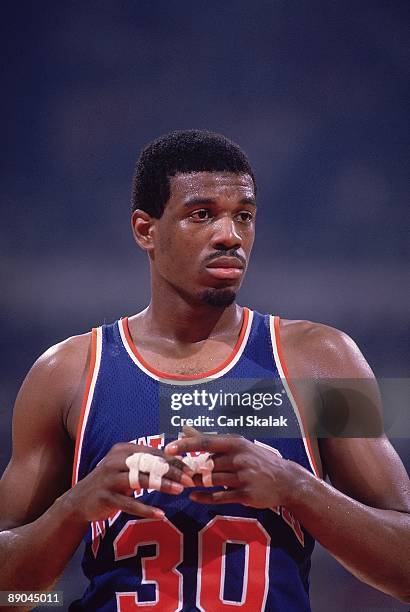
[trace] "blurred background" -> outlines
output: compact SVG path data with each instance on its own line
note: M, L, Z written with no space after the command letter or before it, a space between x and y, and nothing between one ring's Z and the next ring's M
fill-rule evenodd
M239 302L265 312L324 322L352 334L378 376L408 377L410 349L408 326L410 303L408 267L408 88L409 48L407 35L410 9L408 1L379 1L197 0L115 0L53 2L44 0L35 3L24 1L2 4L3 86L2 102L3 144L1 175L0 272L1 276L0 467L2 472L10 456L11 414L14 397L30 365L50 345L94 326L143 309L149 301L149 276L145 258L133 244L129 224L130 183L137 154L148 141L173 129L204 128L221 132L240 144L249 155L259 184L258 236L253 259ZM312 607L315 612L355 610L408 610L404 605L360 583L318 546L314 556L312 575ZM78 554L60 582L68 601L81 593L85 583L79 572ZM409 469L410 442L405 437L391 440Z

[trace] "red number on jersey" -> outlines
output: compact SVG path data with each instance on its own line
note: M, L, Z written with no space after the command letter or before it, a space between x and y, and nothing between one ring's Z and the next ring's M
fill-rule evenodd
M217 516L199 532L197 599L197 606L207 612L224 612L232 609L233 604L245 612L252 612L263 609L267 594L270 537L257 520L249 518ZM137 592L117 593L117 610L121 612L150 611L175 612L182 607L182 577L176 568L182 562L183 537L180 531L166 519L142 519L128 521L114 541L115 560L119 560L136 556L139 545L156 544L156 553L154 557L142 557L142 584L155 584L156 598L150 602L139 602ZM245 563L241 602L223 600L225 580L225 555L227 542L239 543L245 545Z
M219 517L215 518L203 528L199 534L199 550L198 573L197 604L200 609L209 612L223 612L227 610L232 610L232 605L240 607L242 611L251 612L264 609L268 584L269 550L270 537L265 530L256 519L237 517ZM245 545L245 564L243 580L242 597L240 602L226 601L223 597L225 581L225 554L227 542L238 543Z
M117 593L117 610L121 612L148 611L175 612L182 602L182 575L174 568L182 562L182 535L174 525L165 519L160 521L156 519L129 520L116 538L114 544L115 559L119 560L135 556L139 546L150 544L156 544L156 553L154 557L145 557L141 558L142 568L142 584L155 584L155 600L148 602L138 602L138 596L137 592L125 593Z

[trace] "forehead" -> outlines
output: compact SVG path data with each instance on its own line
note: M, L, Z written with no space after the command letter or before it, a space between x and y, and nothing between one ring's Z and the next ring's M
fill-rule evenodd
M210 198L227 197L237 197L241 198L246 197L255 198L253 179L247 174L236 174L228 172L191 172L189 173L179 173L174 176L170 177L170 199L186 199L192 197Z

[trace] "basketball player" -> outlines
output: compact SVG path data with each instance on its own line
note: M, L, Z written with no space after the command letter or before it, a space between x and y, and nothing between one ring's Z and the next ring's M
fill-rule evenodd
M136 243L148 254L153 298L144 312L69 339L48 350L31 369L19 393L14 414L12 458L0 484L0 558L2 590L50 590L81 541L86 540L83 568L91 583L81 601L72 604L71 610L140 610L217 612L232 609L288 612L309 610L308 581L311 554L315 538L358 578L404 601L410 601L410 518L409 481L400 460L385 437L313 439L305 429L304 420L315 400L298 393L292 380L332 379L338 393L338 379L373 379L372 372L354 342L344 334L326 326L303 321L280 320L237 305L235 299L249 261L255 234L256 184L249 162L239 147L222 136L200 131L175 132L148 145L139 159L134 181L132 227ZM202 394L213 384L246 379L282 380L286 392L280 415L296 435L284 437L271 430L270 437L248 439L219 432L212 436L192 429L180 440L165 439L160 427L159 399L173 391L192 393L184 403L195 415L194 389ZM328 393L321 398L323 412L333 410ZM376 415L379 399L375 383L370 394ZM354 411L352 394L344 399Z

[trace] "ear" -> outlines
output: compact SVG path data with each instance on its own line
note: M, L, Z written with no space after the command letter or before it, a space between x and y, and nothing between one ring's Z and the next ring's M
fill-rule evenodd
M148 251L152 250L153 246L153 238L155 223L155 219L143 210L137 209L132 214L131 223L134 239L136 242L143 250Z

